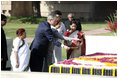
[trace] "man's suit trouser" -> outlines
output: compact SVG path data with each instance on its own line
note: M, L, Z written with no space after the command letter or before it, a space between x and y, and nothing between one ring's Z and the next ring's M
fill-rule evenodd
M49 66L53 64L52 62L53 50L47 53L45 59L44 57L43 68L43 72L49 72Z
M38 55L33 52L31 52L30 63L30 65L31 71L38 72L42 72L43 63L44 57Z

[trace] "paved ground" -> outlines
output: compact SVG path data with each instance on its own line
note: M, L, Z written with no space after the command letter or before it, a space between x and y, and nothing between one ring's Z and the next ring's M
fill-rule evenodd
M27 43L31 43L32 42L34 38L28 37L29 38L25 38L25 39Z
M102 76L92 75L94 76L90 75L86 75L74 74L66 74L62 73L64 74L55 73L51 73L37 72L16 72L6 71L2 71L0 75L1 75L0 78L3 79L8 79L6 78L14 79L12 78L16 79L17 77L17 79L21 78L25 79L23 78L27 78L28 79L28 78L32 79L36 78L37 79L117 79L117 77L107 76Z
M101 28L99 29L88 31L84 31L85 35L89 35L100 34L107 33L111 31L105 30L105 28ZM25 40L29 43L31 43L34 38L26 38Z
M99 28L99 29L88 31L84 31L85 35L89 35L100 34L111 32L109 30L105 30L105 28Z

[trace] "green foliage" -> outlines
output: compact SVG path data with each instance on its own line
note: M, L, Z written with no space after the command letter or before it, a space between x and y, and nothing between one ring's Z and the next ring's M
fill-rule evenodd
M18 23L16 22L10 23L8 22L4 28L5 30L6 36L9 37L15 38L16 37L16 33L15 35L17 29L20 28L25 28L26 29L27 37L34 37L35 35L35 33L39 23L37 24L32 24ZM105 24L107 23L84 23L80 24L82 25L82 30L84 31L93 30L98 28L102 28L107 25ZM44 20L44 18L41 19L40 17L40 22ZM16 20L16 17L15 19L13 18L9 18L12 19L14 19L14 21ZM12 21L13 21L13 20L10 20Z
M46 21L46 18L44 17L38 18L40 17L34 17L30 16L28 17L24 17L18 16L20 17L7 17L7 21L11 23L11 22L14 23L20 23L33 24L39 24L41 22Z
M117 9L116 11L108 16L108 22L109 20L112 26L113 24L113 23L117 21Z
M27 34L26 33L27 37L34 37L35 35L36 30L38 26L38 24L30 24L16 23L7 23L5 27L4 28L5 32L7 37L15 38L16 36L16 30L20 28L24 28L25 29Z
M104 22L99 23L101 22L95 22L97 23L91 22L87 23L83 23L81 24L82 26L82 30L85 31L94 30L99 28L103 28L108 24Z
M65 49L63 47L62 50L62 61L66 60L67 58L67 53Z

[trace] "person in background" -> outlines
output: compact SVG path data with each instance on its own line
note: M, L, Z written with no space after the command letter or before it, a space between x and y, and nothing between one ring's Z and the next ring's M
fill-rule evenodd
M7 17L5 15L1 14L1 70L6 70L6 64L8 59L7 52L7 46L6 37L5 33L3 29L3 26L5 26L7 22Z
M73 13L69 13L68 16L68 20L65 21L65 26L67 31L71 30L70 29L70 25L72 21L75 21L77 23L77 27L76 30L81 31L82 31L82 27L80 21L75 19L74 18L74 14Z
M69 46L70 48L71 49L67 51L67 59L73 58L85 55L86 48L85 45L85 36L83 32L79 32L77 29L76 31L77 25L76 21L72 21L70 25L70 31L66 31L65 36L67 37L78 38L82 40L80 41L75 40L73 41L64 41L65 45Z
M58 18L58 20L57 25L60 21L60 25L61 25L57 30L63 37L64 35L66 31L66 30L65 26L63 22L61 22L62 16L62 15L61 11L57 10L53 12L55 13L57 18ZM57 63L61 61L62 59L62 48L60 48L56 46L54 46L53 55L54 53L54 63ZM60 42L62 42L62 40L60 39L57 40Z
M28 67L29 63L30 55L28 43L24 40L26 37L26 33L24 28L19 28L16 32L17 37L14 39L13 43L13 47L14 47L11 53L10 59L11 61L11 67L12 71L22 72L28 70L29 65Z

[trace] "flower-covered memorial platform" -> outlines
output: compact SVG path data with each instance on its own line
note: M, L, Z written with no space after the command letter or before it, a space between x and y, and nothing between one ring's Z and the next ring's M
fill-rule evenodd
M60 62L61 63L56 63L50 66L49 68L49 72L52 73L63 73L78 74L82 74L95 75L108 76L112 76L116 77L117 75L117 54L105 53L93 53L95 54L91 54L89 55L83 56L76 58L74 58Z

